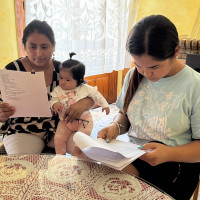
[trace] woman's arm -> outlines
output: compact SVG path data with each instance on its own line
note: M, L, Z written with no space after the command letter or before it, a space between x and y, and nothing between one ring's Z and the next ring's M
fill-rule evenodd
M73 104L66 110L64 118L65 118L66 122L72 121L71 122L76 119L79 119L82 114L86 111L91 109L94 105L94 101L90 97L86 97L86 98L80 100Z
M172 147L170 155L170 159L171 161L186 162L192 163L195 162L200 162L200 140L196 140L187 144L179 146L173 147Z
M117 122L119 124L120 128L119 135L122 134L126 133L129 129L130 127L130 123L128 118L126 114L125 116L120 110L119 112L114 118L113 122Z
M115 117L113 121L109 125L98 132L98 138L102 138L106 140L107 142L111 141L111 140L116 138L119 134L123 134L127 132L129 130L130 124L129 120L128 119L127 115L125 115L120 111Z

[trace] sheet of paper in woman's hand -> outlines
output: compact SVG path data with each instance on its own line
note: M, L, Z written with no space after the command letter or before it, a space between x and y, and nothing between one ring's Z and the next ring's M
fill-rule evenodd
M44 72L36 72L33 74L30 72L25 72L9 70L0 70L0 88L3 101L15 107L16 110L14 114L9 118L20 117L50 117L52 116L50 108L50 105L48 101L47 91L44 76Z
M121 170L129 164L147 152L144 151L139 149L140 145L134 144L129 142L125 142L120 140L114 139L109 143L108 143L103 139L100 138L96 139L81 132L76 132L73 137L74 141L77 145L83 152L86 155L90 158L97 161L101 162L101 163L118 170Z

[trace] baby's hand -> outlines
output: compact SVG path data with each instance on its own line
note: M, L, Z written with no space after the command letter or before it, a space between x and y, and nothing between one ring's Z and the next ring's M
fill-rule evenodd
M105 111L107 116L110 112L110 108L108 107L106 107L102 109L102 113L103 112Z
M57 102L52 105L54 106L52 106L55 113L58 114L58 113L63 111L64 107L63 105L62 105L58 102Z

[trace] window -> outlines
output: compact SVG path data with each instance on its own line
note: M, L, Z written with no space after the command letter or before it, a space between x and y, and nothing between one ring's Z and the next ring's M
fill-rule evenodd
M138 0L63 0L26 0L26 24L34 19L45 20L51 25L54 31L56 40L55 59L62 61L68 59L69 59L69 52L75 52L77 55L73 58L82 61L86 66L86 76L88 76L112 72L114 70L119 70L131 66L131 57L126 51L125 46L128 33L129 22L130 15L131 17L134 11L134 19L136 15Z

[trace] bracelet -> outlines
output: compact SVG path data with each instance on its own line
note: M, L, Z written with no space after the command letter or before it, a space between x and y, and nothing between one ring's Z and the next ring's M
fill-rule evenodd
M121 131L121 130L124 126L115 121L113 121L108 124L114 124L118 127L119 135Z

